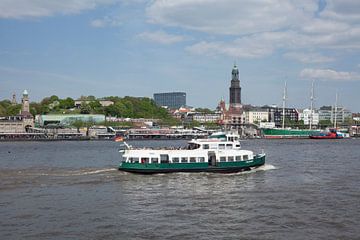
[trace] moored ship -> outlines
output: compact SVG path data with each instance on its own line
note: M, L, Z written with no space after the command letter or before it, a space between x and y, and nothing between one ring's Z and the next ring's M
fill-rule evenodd
M337 129L329 129L329 131L327 132L322 132L315 134L309 135L309 138L314 139L340 139L344 138L344 135L336 130Z
M230 173L244 171L261 166L265 164L265 153L254 154L253 151L241 149L239 136L235 134L230 134L218 133L211 136L207 139L194 139L188 142L188 147L179 149L171 148L153 149L143 148L133 148L125 143L126 149L122 150L123 154L123 159L119 166L118 170L129 172L146 174L180 172L215 172Z
M310 134L311 135L314 135L320 133L320 130L315 130L295 129L287 129L274 128L270 129L262 129L262 133L264 137L265 138L272 139L287 138L285 139L292 138L308 138Z

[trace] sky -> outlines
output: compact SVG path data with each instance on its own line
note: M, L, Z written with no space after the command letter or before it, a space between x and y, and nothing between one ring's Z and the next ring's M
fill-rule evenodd
M10 99L15 92L19 101L23 90L27 88L31 101L39 101L46 96L57 95L62 98L67 97L77 98L83 95L152 97L154 93L162 92L183 91L187 93L187 105L214 109L222 98L228 102L231 71L235 62L239 69L243 103L260 106L274 104L282 107L283 83L287 82L287 107L305 108L310 106L310 93L312 80L315 86L315 106L334 105L337 92L338 104L354 112L360 112L360 1L354 0L153 0L0 0L0 99Z

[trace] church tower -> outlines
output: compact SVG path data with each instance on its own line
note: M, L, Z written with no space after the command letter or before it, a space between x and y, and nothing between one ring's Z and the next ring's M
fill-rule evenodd
M12 96L12 102L11 100L12 105L16 105L17 103L16 99L16 95L14 92Z
M240 107L241 105L241 90L239 76L239 71L236 65L237 64L235 64L232 70L232 77L230 89L230 106L233 107Z
M22 104L21 115L30 115L30 112L29 99L27 90L24 90L22 100Z

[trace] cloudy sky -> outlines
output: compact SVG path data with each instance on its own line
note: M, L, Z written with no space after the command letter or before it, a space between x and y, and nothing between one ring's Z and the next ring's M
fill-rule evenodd
M228 102L228 93L233 65L235 61L240 69L243 103L256 105L273 104L281 105L282 93L285 80L288 87L288 105L301 108L310 106L311 80L315 81L316 106L334 105L336 92L339 96L339 104L355 112L360 112L360 1L354 0L155 0L0 0L0 99L8 99L14 91L19 96L23 89L27 89L32 100L39 100L46 96L55 94L61 97L77 97L81 95L94 95L98 97L113 95L122 96L152 96L153 92L182 91L187 92L187 103L193 106L214 108L222 97Z

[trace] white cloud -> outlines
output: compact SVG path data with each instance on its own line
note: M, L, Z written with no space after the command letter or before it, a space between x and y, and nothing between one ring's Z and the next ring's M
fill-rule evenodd
M206 33L214 40L202 40L186 48L188 51L198 54L236 56L244 58L248 58L267 56L279 49L292 52L285 56L304 62L313 63L321 63L333 61L333 57L326 57L319 53L324 50L330 50L345 49L356 50L360 49L360 21L347 21L327 13L335 13L344 17L349 12L353 19L360 17L360 11L354 10L360 5L349 0L342 1L338 0L330 0L323 11L318 14L318 0L293 1L289 0L269 0L265 1L253 0L240 1L236 0L179 0L175 1L153 0L146 11L149 22L166 26L174 26ZM314 52L308 57L299 55L295 56L293 52ZM233 35L236 39L224 40L221 35Z
M147 9L147 14L150 22L170 26L177 26L189 29L215 34L219 34L242 35L252 33L277 30L295 25L304 18L308 18L317 9L317 1L304 1L305 3L294 5L293 1L275 0L260 1L252 0L245 0L241 1L235 0L181 0L171 1L155 0Z
M119 0L60 0L62 1L54 0L0 0L0 18L16 18L18 19L30 17L38 17L51 16L57 14L75 14L85 10L90 10L95 8L100 5L109 4L113 4Z
M347 81L356 80L360 80L360 75L359 73L351 72L341 72L330 69L316 69L306 68L301 71L300 76L301 77L307 79L318 79L326 81L333 80Z
M169 34L161 30L153 32L144 32L137 35L138 38L145 40L159 43L164 44L171 44L184 41L185 39L185 37L180 35L177 35Z
M115 18L110 17L108 16L103 17L105 18L99 19L95 19L90 22L90 26L97 28L101 28L105 27L110 26L110 27L119 26L121 25L121 21Z
M322 13L321 11L321 16L323 17L330 18L343 21L351 22L360 20L360 2L355 0L327 0L326 5L326 7Z
M214 56L219 54L238 58L258 58L270 55L273 51L273 48L270 46L265 44L265 45L260 44L256 41L252 42L250 38L244 39L239 39L232 42L209 42L203 41L195 44L186 48L186 50L192 53L203 55Z
M324 56L317 53L313 53L295 52L289 52L282 55L286 58L295 60L299 61L303 63L322 63L331 62L335 61L335 59L331 57Z

